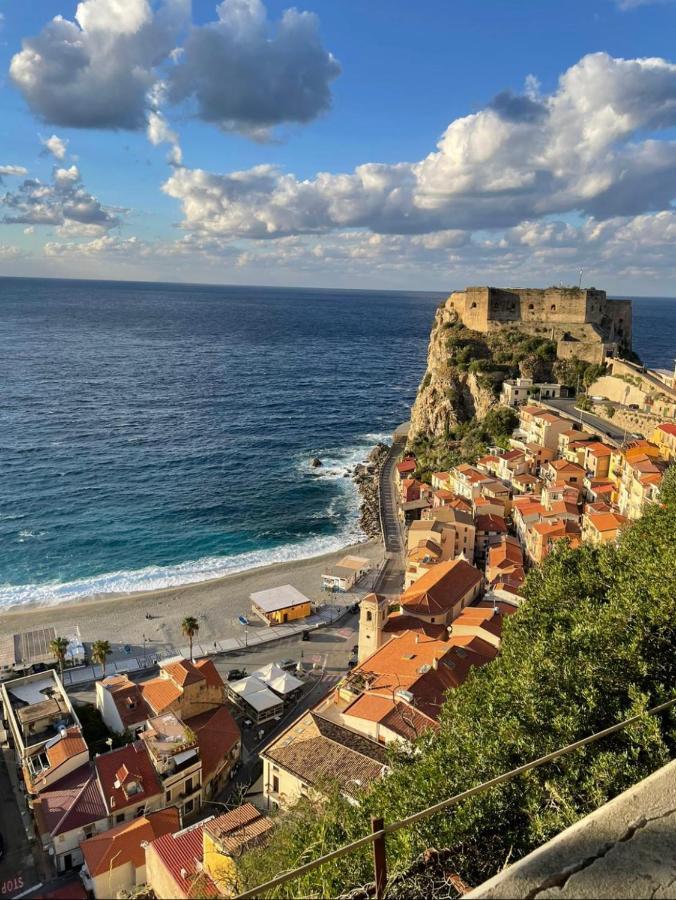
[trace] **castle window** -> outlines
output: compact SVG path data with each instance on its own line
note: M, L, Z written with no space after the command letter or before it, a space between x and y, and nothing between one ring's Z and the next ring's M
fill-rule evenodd
M473 309L477 307L477 303L476 302L472 302L471 307L469 307Z
M551 311L554 312L556 311L556 305L554 304L552 304L550 308Z
M366 616L366 621L368 622L372 621L372 613L371 611L367 611Z
M528 306L528 310L532 311L533 309L534 311L534 304L532 303L531 302Z

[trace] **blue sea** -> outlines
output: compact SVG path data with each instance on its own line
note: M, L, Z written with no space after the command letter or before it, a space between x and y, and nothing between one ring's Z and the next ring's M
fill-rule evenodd
M63 601L97 593L151 589L205 579L263 564L319 554L359 539L357 491L345 471L364 459L377 440L386 438L407 417L424 369L430 326L441 294L207 286L1 278L0 283L0 607ZM649 365L670 367L676 344L676 299L638 299L634 305L635 348ZM325 463L317 472L309 464L315 454Z

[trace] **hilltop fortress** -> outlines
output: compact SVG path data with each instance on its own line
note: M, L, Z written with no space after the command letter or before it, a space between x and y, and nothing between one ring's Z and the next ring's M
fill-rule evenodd
M446 309L454 310L467 328L483 333L487 333L509 328L549 337L557 343L557 356L562 359L575 357L594 363L601 363L607 355L614 356L619 350L631 350L632 320L631 300L608 300L606 292L595 288L583 289L563 287L535 288L499 288L483 286L471 287L452 293L446 302Z

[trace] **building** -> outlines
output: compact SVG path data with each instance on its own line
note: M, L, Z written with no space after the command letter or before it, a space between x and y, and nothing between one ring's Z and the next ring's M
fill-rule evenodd
M94 766L88 762L42 791L33 801L33 812L37 834L43 850L51 856L57 873L62 873L82 864L83 860L80 842L94 834L106 831L110 826L109 814L103 799Z
M404 479L412 477L417 467L417 463L415 457L408 456L395 466L400 481Z
M346 555L336 565L328 569L322 576L322 585L325 590L344 592L350 591L370 570L371 564L368 558L351 555Z
M199 897L233 897L239 893L237 859L244 852L262 844L268 839L272 821L263 815L249 802L221 816L207 818L192 826L163 836L149 842L145 848L147 884L157 900L169 900Z
M554 547L558 541L564 540L573 548L579 546L581 541L581 534L579 526L571 520L554 517L547 521L540 521L529 528L526 537L526 551L531 561L536 564L541 564Z
M6 636L0 644L0 677L11 677L17 673L30 673L35 666L54 666L56 662L54 655L50 648L51 643L57 636L66 638L68 645L64 660L64 669L84 665L86 657L78 625L61 626L58 631L54 626L50 626Z
M616 355L619 349L631 350L632 322L631 300L610 300L603 290L560 287L538 288L501 288L482 286L470 287L452 293L446 302L446 308L454 310L467 328L484 333L516 328L520 331L536 335L548 334L557 344L557 357L562 358L576 357L594 363L602 363L607 355Z
M61 777L77 765L61 758L65 748L72 750L81 745L80 724L69 698L56 672L51 669L4 682L0 688L5 714L14 743L18 763L27 774L27 785L40 782L44 787L51 781ZM74 759L82 755L77 749ZM80 741L76 741L76 732L80 737ZM57 758L61 761L56 765Z
M568 462L567 460L556 459L544 464L542 471L542 475L545 481L551 483L556 483L561 482L578 487L582 487L586 473L583 467L575 463Z
M468 605L479 598L483 589L483 577L481 572L462 558L437 563L411 584L400 596L401 615L390 615L388 598L372 593L363 598L360 605L358 660L362 661L376 650L396 632L405 628L431 626L432 631L443 629Z
M94 757L94 764L100 792L108 816L113 824L117 825L156 810L165 805L162 785L144 742L138 741Z
M260 725L272 720L281 718L284 711L284 703L283 698L276 694L266 686L264 682L254 676L248 676L240 680L229 682L227 686L228 695L232 703L239 707L249 720L255 724Z
M147 719L152 713L143 698L143 694L140 686L132 681L125 675L110 675L95 683L96 695L96 706L99 711L104 722L110 731L119 734L127 732L134 734L143 729Z
M483 588L483 576L475 567L463 559L459 558L448 562L438 564L404 592L400 596L401 612L434 624L438 623L448 625L464 608L479 597Z
M159 715L165 712L174 712L182 718L186 719L222 705L225 701L225 689L224 684L212 661L206 658L193 661L178 656L163 660L159 663L160 673L158 677L139 683L142 696L150 715Z
M585 444L583 452L583 458L582 465L587 473L587 477L592 480L598 480L607 478L609 473L611 457L612 453L611 448L600 442L596 441Z
M625 517L611 511L603 511L601 512L585 512L582 521L582 541L597 545L616 541L620 529L628 522Z
M250 595L252 603L252 611L257 615L268 625L280 624L308 617L312 611L312 601L291 585L287 584L276 588L256 592Z
M89 762L89 749L78 726L63 729L59 735L48 741L40 752L28 757L23 766L24 783L29 794L36 795L72 772Z
M361 789L387 772L387 754L379 743L328 720L314 712L310 711L305 713L269 744L260 754L263 760L264 794L271 806L276 807L291 805L302 796L320 797L332 784L337 784L343 794L352 798L357 797Z
M163 805L174 804L179 808L181 819L200 808L202 795L202 765L200 757L198 737L194 730L173 713L169 712L148 720L146 728L139 736L148 753L154 769L160 780L163 797Z
M676 460L676 424L670 423L663 423L656 428L652 436L652 441L658 448L663 459L672 462Z
M146 883L146 864L144 844L180 829L179 811L173 806L141 817L85 839L80 844L84 862L80 875L86 889L98 900L119 896L119 891L130 891Z
M506 535L508 530L505 520L502 516L491 514L475 516L476 533L475 558L481 565L485 560L489 545L498 540L502 535Z
M529 396L538 395L538 400L557 398L561 396L563 388L559 383L534 383L532 379L520 377L515 379L508 379L503 382L500 398L500 404L514 407L527 400Z
M488 548L486 571L486 578L490 586L517 591L520 589L525 579L524 562L521 546L516 538L510 535L502 535L499 540Z

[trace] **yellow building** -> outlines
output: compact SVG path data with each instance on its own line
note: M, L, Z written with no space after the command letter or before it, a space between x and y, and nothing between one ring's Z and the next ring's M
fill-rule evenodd
M655 430L652 436L652 442L658 447L661 457L669 462L676 461L676 424L665 423L658 426Z
M613 542L617 538L620 528L625 524L627 520L624 516L611 512L600 512L596 513L585 513L582 522L582 539L584 543L590 543L596 545Z
M312 601L291 585L287 584L279 587L257 592L250 595L252 606L252 611L262 619L268 625L284 624L284 623L308 617L312 611Z
M235 897L240 891L236 859L244 852L264 842L273 822L261 813L249 802L223 815L209 819L149 843L145 848L146 876L147 882L158 900L169 900L199 897Z

